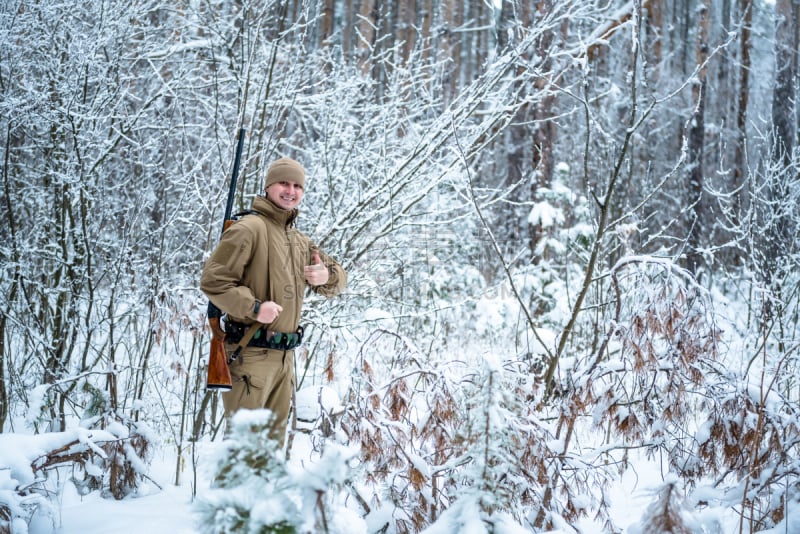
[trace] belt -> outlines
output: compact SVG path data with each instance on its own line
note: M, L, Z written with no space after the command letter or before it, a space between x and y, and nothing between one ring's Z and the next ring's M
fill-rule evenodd
M291 333L272 331L263 326L257 330L248 344L248 346L265 348L280 350L292 350L301 345L303 340L303 334L304 330L302 326L298 326L296 331ZM229 343L238 343L244 335L250 325L233 321L225 321L225 341Z

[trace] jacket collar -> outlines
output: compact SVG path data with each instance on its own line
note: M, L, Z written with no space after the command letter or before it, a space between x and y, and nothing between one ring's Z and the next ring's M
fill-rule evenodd
M254 198L252 205L253 210L282 226L292 226L299 214L299 210L296 208L289 211L282 209L277 206L265 196L259 195Z

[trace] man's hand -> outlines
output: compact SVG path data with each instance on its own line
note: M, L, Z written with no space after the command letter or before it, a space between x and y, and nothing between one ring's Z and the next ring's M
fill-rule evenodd
M314 250L313 265L303 267L305 279L310 286L320 286L326 284L329 278L329 272L326 266L321 262L318 251Z
M260 306L257 317L257 321L260 323L268 324L273 322L283 310L281 306L272 301L262 302Z

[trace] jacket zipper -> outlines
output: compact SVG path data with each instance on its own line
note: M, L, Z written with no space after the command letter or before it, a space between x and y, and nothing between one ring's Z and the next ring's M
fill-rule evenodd
M291 272L295 288L295 306L296 322L299 322L299 318L300 306L303 288L297 279L297 275L295 253L295 249L298 248L294 246L290 237L288 225L284 229L289 249L289 253L292 271Z

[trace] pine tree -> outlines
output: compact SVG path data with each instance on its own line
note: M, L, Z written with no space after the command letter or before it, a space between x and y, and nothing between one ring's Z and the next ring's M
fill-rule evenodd
M284 458L282 448L273 437L275 424L273 414L267 410L243 410L232 416L230 434L212 459L212 477L216 486L198 498L199 531L203 534L243 533L254 534L366 534L366 526L359 516L347 509L341 496L350 471L348 463L357 452L329 442L320 458L304 458L302 465L288 464Z
M230 434L212 459L212 476L216 486L198 499L199 522L197 527L201 533L208 534L237 533L241 532L258 533L290 534L299 532L298 526L302 524L301 509L292 497L285 462L281 459L279 443L271 436L275 419L271 412L264 410L245 411L238 412L232 417Z

